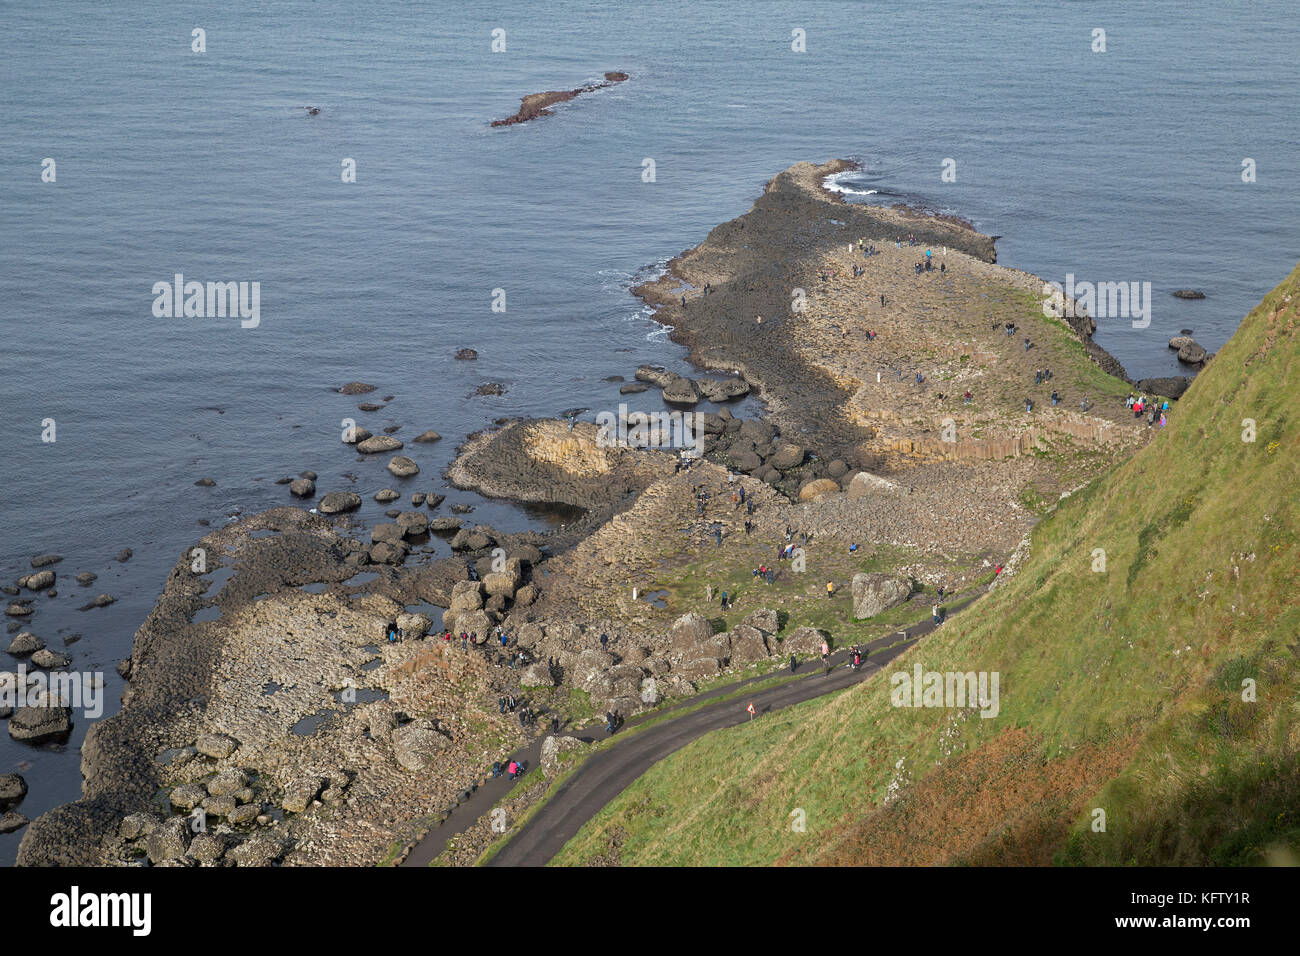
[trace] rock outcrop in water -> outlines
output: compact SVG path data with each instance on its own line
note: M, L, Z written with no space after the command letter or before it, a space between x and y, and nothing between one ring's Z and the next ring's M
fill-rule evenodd
M512 125L529 121L542 116L552 115L551 106L571 100L582 94L609 87L629 79L627 73L613 71L604 73L604 81L565 91L552 91L530 94L523 97L520 108L517 113L507 118L492 121L491 125L495 127Z

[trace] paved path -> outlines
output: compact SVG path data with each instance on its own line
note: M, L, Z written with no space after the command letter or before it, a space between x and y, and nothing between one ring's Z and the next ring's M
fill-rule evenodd
M846 665L850 654L846 648L832 655L829 670L815 660L801 662L795 677L776 686L700 708L685 715L669 719L632 735L614 746L590 755L529 821L490 861L490 866L542 866L549 862L582 826L657 762L708 732L738 725L750 719L746 707L752 701L759 716L851 686L870 676L935 628L929 618L924 621L860 645L870 656L856 673ZM413 848L401 865L426 866L442 852L451 838L465 831L506 797L514 783L504 776L485 781L469 799L455 808L450 818ZM664 710L652 711L624 725L625 729L711 699L730 695L750 684L782 676L778 671L723 686ZM541 738L508 759L524 760L531 769L540 757ZM602 725L567 733L588 742L608 738ZM982 594L983 590L948 609L948 616L965 609Z

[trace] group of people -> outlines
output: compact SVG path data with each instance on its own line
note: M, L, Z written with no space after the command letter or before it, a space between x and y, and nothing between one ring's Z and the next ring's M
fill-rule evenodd
M612 734L616 732L624 723L624 719L618 711L614 711L605 713L605 726L607 733Z
M752 576L763 579L769 585L774 584L775 578L775 570L765 565L761 565L752 571Z
M1149 428L1158 420L1160 427L1165 427L1167 423L1167 414L1169 407L1168 400L1149 402L1145 395L1136 397L1130 392L1126 400L1126 407L1133 412L1135 420L1141 420L1145 412Z

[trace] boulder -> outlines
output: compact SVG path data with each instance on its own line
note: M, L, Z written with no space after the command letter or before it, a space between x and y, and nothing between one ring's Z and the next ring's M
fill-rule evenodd
M453 536L449 546L454 550L465 550L476 551L486 549L494 543L493 537L476 528L471 530L463 528Z
M8 724L9 735L16 740L34 744L66 735L71 731L72 725L70 708L61 706L43 707L17 707Z
M357 381L353 381L346 384L338 389L341 394L350 396L369 393L375 391L377 386Z
M371 531L371 542L383 542L399 546L404 542L405 534L401 526L395 523L379 523Z
M21 657L32 654L45 648L45 644L43 640L30 632L24 631L16 635L8 647L7 652L12 655Z
M373 498L376 502L385 504L398 499L400 495L396 490L384 488L375 493Z
M1206 298L1206 295L1202 291L1189 289L1179 289L1170 293L1174 296L1182 299L1197 300Z
M362 455L384 454L403 449L404 445L402 441L386 435L376 435L357 443L356 450Z
M639 691L639 697L642 704L648 707L656 706L663 700L664 694L656 677L652 675L642 679Z
M289 486L290 493L296 496L304 498L313 496L315 492L315 483L312 479L299 478L292 481Z
M184 811L189 811L201 805L208 797L204 787L196 783L185 783L172 790L169 797L172 807Z
M220 733L206 733L198 736L195 742L195 748L198 753L216 759L225 759L232 755L241 742L229 735Z
M347 512L358 509L361 505L361 498L353 492L341 491L327 493L320 501L317 507L321 514L333 514Z
M432 625L431 620L426 615L419 613L405 613L397 615L396 624L406 639L420 639L427 635Z
M840 486L838 482L828 478L817 478L807 482L799 489L799 500L804 501L819 501L830 495L840 494Z
M1185 334L1181 334L1176 336L1171 337L1168 342L1168 347L1175 350L1178 350L1189 344L1194 344L1194 339L1189 335Z
M372 544L367 551L370 563L394 566L400 565L405 561L407 550L404 546L386 541L380 541Z
M903 577L881 573L865 574L854 574L851 585L854 618L859 620L873 617L906 601L911 593L911 581Z
M698 404L701 398L700 394L691 380L683 377L677 377L662 389L662 397L664 401L671 404L692 406Z
M1177 355L1178 360L1183 363L1193 365L1203 364L1207 358L1207 353L1205 349L1197 343L1192 341L1179 348Z
M414 537L427 533L429 522L427 514L420 512L404 512L397 517L396 522L406 537Z
M8 811L0 815L0 835L15 832L25 826L31 821L24 815L15 811Z
M133 840L148 836L161 822L157 817L149 813L139 812L126 815L119 826L119 836L126 840Z
M730 661L732 665L750 663L767 658L770 654L763 632L756 628L742 624L733 629L730 633Z
M701 658L674 665L673 674L687 681L694 682L720 674L721 666L718 660L713 658Z
M706 379L697 380L695 384L701 394L710 402L721 403L741 398L750 393L750 386L743 379L737 378L718 380Z
M291 813L301 814L308 808L325 787L328 779L318 776L304 776L296 779L286 787L281 800L281 805L284 810Z
M432 762L436 756L446 750L450 743L449 739L437 730L432 721L425 718L419 718L399 727L391 733L390 738L397 761L407 771L418 771L426 769Z
M765 467L759 456L752 451L743 449L739 451L729 451L727 455L736 470L749 474L756 472Z
M355 425L346 429L342 433L342 442L349 444L358 444L364 442L372 437L372 433L363 427Z
M515 607L527 607L534 603L538 596L538 590L536 585L530 583L521 587L515 592L514 599Z
M218 772L214 777L207 782L207 790L209 794L215 797L229 796L248 786L249 778L245 772L236 768L228 768Z
M472 580L461 580L453 584L449 611L477 610L483 606L483 597L484 591L483 582Z
M387 463L387 468L391 473L400 478L412 477L419 473L419 467L411 458L404 456L395 456Z
M281 858L287 850L287 845L281 836L264 831L256 834L227 852L227 857L242 867L260 867L269 866Z
M785 654L819 654L822 642L830 643L828 637L823 631L807 626L801 626L785 637L781 644L781 651Z
M22 580L22 585L28 589L34 591L42 591L54 586L56 582L56 576L55 572L48 570L43 570L32 573Z
M149 834L146 841L146 852L151 863L156 864L170 860L178 859L186 855L189 847L190 831L186 817L173 817L164 821L153 829Z
M846 490L848 498L858 498L874 494L894 494L903 491L902 486L890 480L865 472L857 472L851 480Z
M471 610L461 614L456 618L454 631L458 635L461 631L474 635L473 639L475 643L482 644L486 642L494 625L494 621L485 610Z
M201 863L212 864L219 860L224 854L226 850L226 839L223 834L205 832L196 834L191 841L188 851L189 856Z
M780 471L787 471L797 467L802 464L806 454L805 450L801 447L792 443L782 441L777 443L771 458L766 461L767 465Z
M747 419L742 421L738 433L742 436L751 440L757 445L770 443L777 436L777 431L774 426L756 419Z
M649 383L662 388L670 384L679 377L674 373L670 372L659 366L642 365L636 369L634 376L636 380Z
M779 629L779 620L778 613L771 609L759 609L747 615L741 623L746 626L752 627L760 631L765 635L775 635Z
M550 735L543 740L539 760L539 766L543 774L550 778L560 769L561 764L559 758L561 754L581 751L587 746L582 740L571 736L558 736Z
M61 555L53 553L47 553L35 556L30 559L31 567L35 569L49 566L61 562L63 559Z
M668 636L673 654L680 660L692 659L704 656L711 644L713 636L713 629L711 623L697 612L690 612L680 617L673 625Z
M47 648L34 652L31 658L32 664L40 668L54 670L68 667L71 663L71 657L65 654L51 649Z
M468 361L476 360L478 356L477 350L470 348L460 348L454 355L455 360Z
M1163 396L1175 401L1184 394L1192 382L1191 378L1184 376L1175 376L1144 379L1137 382L1136 387L1139 391L1149 394Z
M0 774L0 811L7 810L20 803L27 793L28 789L25 779L19 774L15 773Z
M526 667L520 679L520 685L526 687L552 687L556 686L555 678L546 662L535 662Z

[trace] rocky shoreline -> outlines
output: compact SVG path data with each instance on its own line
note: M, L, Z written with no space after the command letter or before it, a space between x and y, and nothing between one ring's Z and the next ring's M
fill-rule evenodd
M348 517L361 501L355 492L329 491L313 510L280 507L211 532L179 557L122 670L130 682L120 713L94 725L83 748L84 796L30 823L19 851L20 864L153 865L374 864L392 860L474 791L492 762L554 728L576 726L609 709L628 715L832 645L929 604L936 589L964 593L983 586L1023 542L1041 509L1150 436L1123 408L1124 382L1090 341L1091 328L1033 314L1042 280L995 265L994 241L956 220L839 202L820 183L838 164L799 164L774 178L752 209L676 259L663 277L636 289L702 368L727 374L693 379L643 365L634 375L675 411L758 393L768 405L768 420L739 418L724 405L695 417L688 439L703 454L684 467L677 445L657 450L613 442L592 422L519 419L468 437L445 475L453 486L486 496L581 510L581 516L553 533L514 535L417 510L443 499L421 492L361 540ZM354 428L342 438L360 454L382 456L395 480L420 472L399 440ZM1024 381L1042 364L1071 402L1030 412L1021 403L1050 389ZM453 557L409 564L433 536L447 539ZM317 495L313 474L285 480L303 504ZM543 718L532 723L504 705L513 697ZM944 267L913 271L928 247ZM337 391L364 396L376 387L355 381ZM375 498L396 505L397 491L385 488ZM1024 326L1013 338L999 326L1011 320ZM800 566L779 556L798 545ZM384 640L395 624L404 639Z

